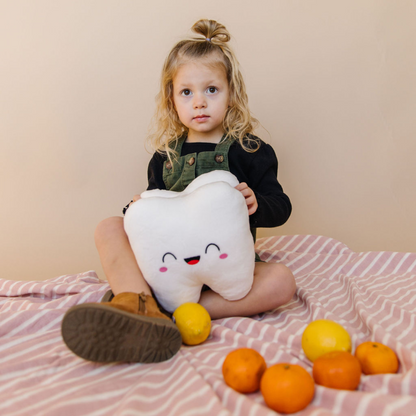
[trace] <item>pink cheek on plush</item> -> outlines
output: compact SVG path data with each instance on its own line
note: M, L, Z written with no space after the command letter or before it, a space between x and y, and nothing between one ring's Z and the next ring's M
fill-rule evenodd
M162 267L158 270L161 272L166 272L168 269L166 267Z
M226 253L220 255L220 257L219 255L220 259L224 259L228 257L228 254L224 254Z

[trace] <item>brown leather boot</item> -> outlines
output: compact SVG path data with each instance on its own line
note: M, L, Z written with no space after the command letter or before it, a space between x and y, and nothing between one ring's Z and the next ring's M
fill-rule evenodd
M147 316L170 320L171 319L160 311L156 302L154 298L150 295L145 295L144 292L137 294L129 292L125 292L119 294L114 297L108 302L101 302L101 305L106 305L114 307L118 309L128 311L126 312L134 313Z
M80 304L71 308L65 314L62 324L62 336L69 349L82 358L97 362L115 362L120 361L150 363L168 360L179 350L182 343L181 335L175 324L165 315L161 313L154 298L150 295L130 293L121 293L112 298L110 302Z

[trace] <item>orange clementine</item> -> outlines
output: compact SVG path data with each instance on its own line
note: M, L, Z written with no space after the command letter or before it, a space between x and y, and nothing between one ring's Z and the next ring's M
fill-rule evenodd
M239 348L229 353L226 358L223 364L222 369L224 380L228 386L241 393L251 393L257 391L260 387L260 380L267 367L265 360L258 352L250 348Z
M361 344L356 348L355 355L359 361L361 366L362 372L367 375L381 374L386 373L395 373L398 371L399 363L395 353L391 348L381 343L368 341Z
M277 412L286 413L295 413L305 408L313 400L315 386L311 375L302 367L298 365L286 363L281 363L269 367L265 372L261 380L260 389L267 406Z
M331 388L349 390L355 390L358 386L360 382L361 372L360 364L357 358L350 353L345 351L333 351L323 355L315 360L313 367L313 377L316 383L323 386Z

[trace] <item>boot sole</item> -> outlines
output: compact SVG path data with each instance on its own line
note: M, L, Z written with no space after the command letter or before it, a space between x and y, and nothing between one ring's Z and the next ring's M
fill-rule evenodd
M99 303L92 303L75 306L69 309L64 316L62 323L62 336L65 343L72 352L84 359L96 362L128 362L155 363L167 360L174 356L181 347L182 339L179 331L175 324L167 319L155 318L130 313Z

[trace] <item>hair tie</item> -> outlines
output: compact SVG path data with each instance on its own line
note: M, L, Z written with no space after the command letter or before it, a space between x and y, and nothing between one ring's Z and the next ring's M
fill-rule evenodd
M207 38L205 39L209 42L211 42L211 38Z

